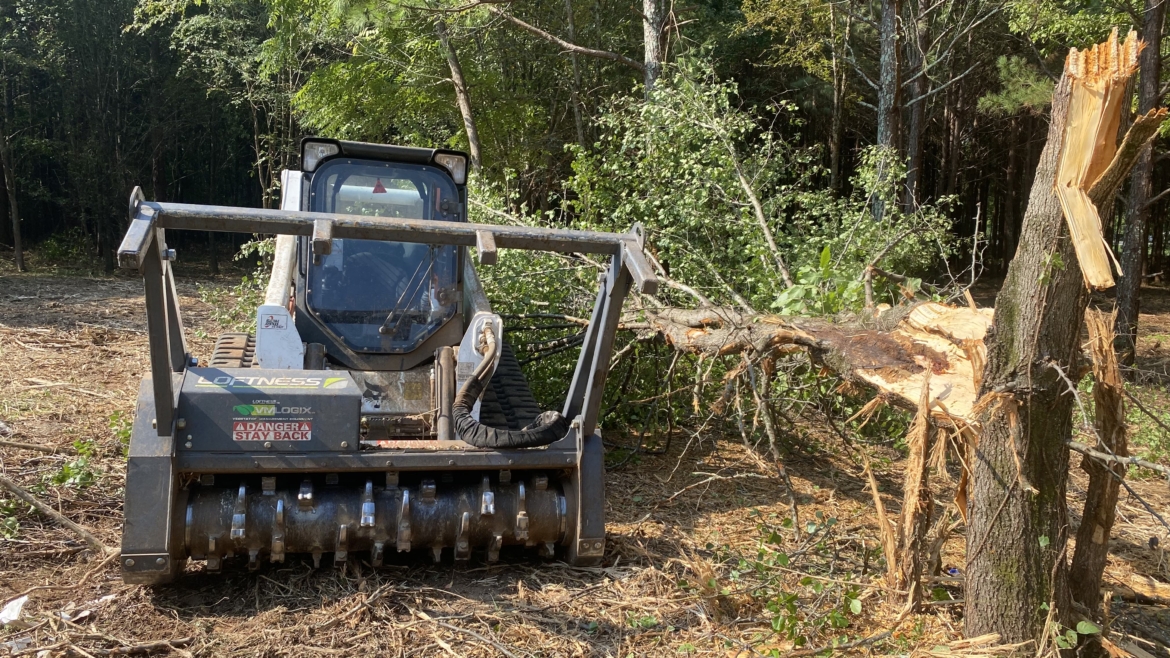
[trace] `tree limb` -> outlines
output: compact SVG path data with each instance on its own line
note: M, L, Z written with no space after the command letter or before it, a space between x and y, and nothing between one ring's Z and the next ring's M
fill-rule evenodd
M764 235L772 254L775 263L787 288L791 288L795 285L774 238L773 234L767 223L767 219L763 210L762 205L743 172L733 148L728 144L733 160L739 183L751 202L755 217Z
M1070 440L1067 444L1070 449L1096 460L1108 463L1137 466L1155 471L1170 477L1170 467L1168 467L1153 463L1135 456L1124 456L1112 454L1096 450L1087 445Z
M71 530L84 540L91 548L104 556L110 555L117 551L108 547L86 529L66 517L30 494L4 475L0 473L0 487L8 490L17 497L57 523Z
M1170 195L1170 187L1169 189L1164 190L1148 200L1145 205L1146 209L1152 206L1159 201L1160 201L1168 195Z
M616 53L583 47L569 42L519 19L497 7L490 5L486 7L489 12L544 40L552 43L568 51L587 56L614 61L624 64L640 72L644 72L645 68L643 64L626 56Z
M1143 116L1137 117L1127 132L1113 159L1105 170L1092 184L1088 193L1091 201L1099 208L1110 199L1128 175L1142 148L1156 133L1166 115L1166 108L1152 110Z

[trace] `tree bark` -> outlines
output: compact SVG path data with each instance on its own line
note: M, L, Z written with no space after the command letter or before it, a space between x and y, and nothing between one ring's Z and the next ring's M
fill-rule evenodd
M927 32L929 25L925 19L918 20L912 15L907 17L907 22L914 21L914 39L908 39L906 49L909 74L915 77L910 84L911 105L909 109L909 122L907 128L907 165L906 186L903 202L903 210L908 213L916 211L921 200L922 174L925 148L926 107L927 101L925 97L929 89L929 80L925 70L925 51L928 45Z
M0 169L3 173L9 205L9 216L11 223L14 251L14 261L17 272L26 272L21 235L21 220L16 193L16 179L11 157L10 128L12 124L10 106L11 99L10 88L11 80L8 76L8 68L6 63L3 67L0 84L3 84L3 107L1 108L3 121L0 126L4 133L0 135Z
M987 337L987 359L980 394L987 403L979 444L974 448L973 483L968 508L965 632L969 637L998 632L1003 642L1020 642L1039 638L1046 620L1045 604L1055 607L1056 621L1068 622L1070 599L1064 549L1068 535L1066 495L1073 398L1062 373L1075 373L1079 346L1079 331L1089 297L1053 184L1067 117L1071 84L1066 74L1054 90L1050 129L1023 221L1018 249L996 302L993 326Z
M1128 367L1133 365L1136 357L1136 338L1140 306L1139 297L1146 246L1146 229L1150 214L1149 203L1153 170L1152 143L1146 143L1133 170L1126 219L1126 226L1120 260L1123 275L1117 285L1117 307L1116 344L1121 363ZM1140 76L1138 96L1138 116L1144 115L1158 106L1160 99L1161 36L1166 10L1166 0L1146 0L1142 36L1147 46L1140 56Z
M895 157L900 157L899 127L901 110L900 95L900 68L898 46L898 16L901 4L900 0L881 0L882 11L879 28L880 49L877 116L877 145L886 149ZM873 213L876 220L881 221L884 214L884 201L876 194L873 204ZM889 169L883 166L883 171Z
M436 33L443 49L449 66L456 95L457 102L463 121L466 135L468 139L472 170L478 170L482 167L481 148L471 104L470 96L457 54L449 39L447 25L443 20L436 20Z
M643 28L644 50L644 84L646 93L649 94L654 88L661 73L662 57L662 40L663 17L659 0L643 0Z
M571 100L578 143L583 148L588 148L585 132L584 120L582 115L580 98L581 78L579 63L577 53L570 51L570 56L573 72L573 78L570 89L571 95ZM572 0L564 0L566 12L568 34L571 41L576 42L575 22L573 12Z
M852 15L846 11L843 35L839 37L836 32L837 22L835 3L829 3L830 17L830 26L833 32L831 44L833 87L833 105L831 123L830 148L830 188L834 191L841 190L841 151L844 133L844 119L848 80L847 75L848 67L842 65L843 54L838 52L839 49L844 50L844 45L848 43L851 31Z

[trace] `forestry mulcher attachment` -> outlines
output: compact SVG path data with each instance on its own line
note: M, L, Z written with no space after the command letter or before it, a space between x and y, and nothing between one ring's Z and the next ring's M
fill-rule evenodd
M126 583L161 584L174 579L188 559L203 560L212 572L234 557L253 568L297 553L344 562L356 553L378 567L388 551L422 550L467 561L475 551L494 562L503 546L528 546L580 566L598 563L605 548L603 461L598 415L622 303L631 284L650 294L658 284L643 255L640 229L624 234L467 223L466 155L458 152L308 138L301 144L301 171L283 171L281 210L148 202L137 188L130 199L130 227L118 251L120 266L139 270L144 278L151 370L140 386L125 485L125 520L120 560ZM479 265L494 264L499 248L610 255L562 410L541 413L485 295L467 251L473 245ZM253 334L224 334L202 366L186 347L165 229L277 234L272 274Z

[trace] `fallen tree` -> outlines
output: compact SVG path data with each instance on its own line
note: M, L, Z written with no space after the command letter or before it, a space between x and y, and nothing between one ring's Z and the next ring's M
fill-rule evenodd
M997 633L1004 642L1037 642L1042 649L1057 628L1074 625L1067 553L1069 530L1066 496L1074 401L1083 363L1080 332L1091 290L1113 286L1111 257L1102 235L1100 209L1108 209L1140 152L1164 120L1167 110L1157 109L1135 119L1120 144L1116 141L1129 77L1134 73L1141 45L1133 33L1120 43L1115 30L1109 41L1082 52L1071 50L1053 98L1051 124L1024 218L1019 245L993 310L922 303L853 322L771 316L723 307L642 309L645 325L680 352L709 357L742 355L742 366L728 373L728 380L746 374L758 406L761 396L754 363L768 373L779 354L802 349L835 372L878 389L881 400L928 412L929 422L948 425L966 438L965 471L957 502L968 523L965 628L968 637ZM1095 492L1076 563L1088 579L1076 597L1090 610L1095 607L1116 495L1117 465L1087 465ZM918 473L909 475L904 503L919 523L929 523L930 507L921 507L926 478L924 453L930 444L929 423L916 421ZM1105 358L1092 359L1105 380L1099 413L1119 417L1120 394ZM920 568L918 557L886 552L905 563L893 571L900 589L914 593ZM1096 447L1123 457L1125 446L1115 418ZM902 522L897 543L903 552L922 543L922 529ZM1094 343L1100 352L1100 332Z

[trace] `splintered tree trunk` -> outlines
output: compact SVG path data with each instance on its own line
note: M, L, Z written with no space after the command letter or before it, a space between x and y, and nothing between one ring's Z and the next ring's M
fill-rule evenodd
M1133 366L1135 359L1139 309L1139 297L1146 243L1146 230L1150 215L1149 203L1153 170L1152 144L1146 144L1134 166L1126 215L1126 226L1120 260L1124 274L1117 283L1117 348L1123 366ZM1147 45L1140 57L1140 76L1138 102L1139 116L1156 108L1160 100L1161 35L1166 9L1166 0L1146 0L1142 36Z
M969 637L997 632L1005 643L1040 639L1048 616L1068 627L1071 617L1066 548L1068 529L1066 496L1072 416L1080 345L1079 334L1091 287L1111 283L1097 208L1110 206L1115 189L1128 174L1141 148L1165 118L1166 110L1150 112L1134 121L1119 148L1115 136L1126 96L1126 82L1136 68L1140 45L1133 33L1121 44L1115 30L1109 41L1084 52L1071 51L1053 97L1050 131L1038 164L1016 252L996 301L993 326L986 336L987 358L980 390L981 434L973 456L973 490L969 496L965 630Z
M1071 84L1067 73L1055 88L1048 141L1042 153L1023 222L1018 248L996 300L993 329L987 335L988 355L980 393L990 402L975 453L968 515L965 632L969 637L998 632L1003 642L1020 642L1038 638L1047 619L1043 604L1055 605L1059 620L1067 620L1069 596L1064 548L1067 537L1066 491L1069 454L1065 444L1071 434L1073 398L1060 372L1073 373L1079 348L1079 329L1089 297L1053 185L1068 111Z
M931 520L933 505L929 481L929 457L932 446L937 439L938 430L931 416L930 374L925 377L917 415L907 436L907 442L910 452L906 467L901 521L898 532L899 562L895 587L907 593L906 605L917 608L923 597L921 583L927 535Z
M1090 475L1082 521L1076 536L1076 546L1070 569L1072 598L1095 613L1101 602L1100 586L1108 554L1110 533L1114 522L1121 480L1125 474L1125 467L1117 464L1106 465L1085 455L1080 466ZM1095 415L1095 429L1103 444L1095 447L1119 456L1128 455L1125 429L1124 388L1114 348L1113 326L1115 319L1097 311L1090 310L1086 316L1095 384L1093 388Z

